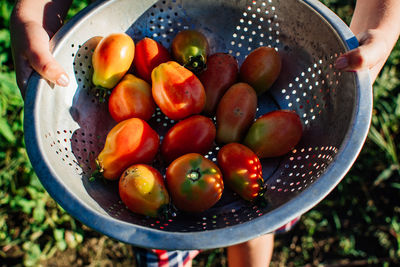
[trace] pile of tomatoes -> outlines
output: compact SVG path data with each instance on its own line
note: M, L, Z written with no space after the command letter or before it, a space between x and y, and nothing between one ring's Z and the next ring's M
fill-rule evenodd
M108 134L104 147L97 157L98 172L106 179L118 181L120 198L131 211L148 216L156 217L171 204L184 212L202 212L210 208L220 200L226 185L247 201L252 201L260 195L264 188L260 159L281 156L289 152L299 141L302 135L302 124L298 115L292 111L284 110L273 111L256 118L258 97L271 87L281 72L281 57L274 48L260 47L250 52L240 67L233 55L221 52L210 54L208 39L201 32L194 30L183 30L175 36L169 49L151 38L144 38L135 44L132 38L124 33L114 33L102 38L93 52L92 61L94 70L92 80L95 87L109 93L108 101L109 113L117 123ZM161 139L157 132L148 123L155 112L157 106L167 118L177 121ZM165 177L151 165L159 155L166 164ZM203 156L215 146L220 146L215 163Z

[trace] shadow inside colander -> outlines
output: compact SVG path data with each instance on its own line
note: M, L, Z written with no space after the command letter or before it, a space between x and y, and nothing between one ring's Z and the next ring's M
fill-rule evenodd
M93 51L101 38L97 36L90 39L82 45L76 45L78 49L74 55L73 65L77 87L70 110L71 117L80 126L72 133L71 144L71 150L81 168L82 182L85 189L90 197L94 200L105 210L119 201L117 187L117 183L108 181L101 179L91 180L92 173L96 170L96 158L102 149L104 145L107 134L116 123L109 114L107 102L101 101L93 94L92 90L93 86L91 80L93 72L91 59Z

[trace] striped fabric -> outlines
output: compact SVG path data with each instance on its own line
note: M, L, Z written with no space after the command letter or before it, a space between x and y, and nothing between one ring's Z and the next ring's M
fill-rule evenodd
M197 256L201 252L198 250L177 250L171 251L152 249L153 250L139 248L135 248L135 254L138 266L139 267L183 267L191 260ZM275 234L283 233L288 231L299 221L300 217L298 217L274 231Z

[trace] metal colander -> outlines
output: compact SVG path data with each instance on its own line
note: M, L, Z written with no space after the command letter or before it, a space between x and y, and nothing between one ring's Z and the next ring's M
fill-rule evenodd
M242 242L274 230L307 211L317 204L340 182L355 160L365 140L370 123L372 106L372 93L368 72L349 73L337 71L332 65L340 54L359 45L347 26L333 12L316 0L267 0L261 1L185 0L145 1L116 0L112 1L99 1L86 8L65 25L51 40L54 55L73 79L67 89L50 84L35 74L30 79L26 95L25 118L26 147L34 169L47 191L70 214L93 229L119 240L142 247L166 249L204 249L222 247ZM283 59L281 75L269 92L259 97L258 115L277 109L291 109L300 114L304 127L303 138L296 148L283 157L262 160L264 178L267 185L268 206L261 207L242 201L238 196L226 189L221 200L205 213L189 214L177 211L168 219L160 220L131 213L118 198L117 183L98 180L93 182L88 179L95 166L94 160L103 147L106 135L115 123L108 114L107 105L99 102L90 92L92 68L91 55L100 37L115 32L127 32L136 42L147 35L169 47L174 36L182 29L196 29L202 31L210 41L211 52L227 52L235 56L241 65L247 53L260 46L276 47ZM161 136L175 123L158 110L149 123ZM206 156L214 161L219 147L215 146ZM164 173L164 166L156 160L153 165Z

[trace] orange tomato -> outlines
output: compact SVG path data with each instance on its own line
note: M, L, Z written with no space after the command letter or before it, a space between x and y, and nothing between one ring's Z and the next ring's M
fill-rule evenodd
M151 118L155 111L156 106L153 99L151 91L151 86L145 81L131 74L126 74L122 80L117 85L112 91L108 101L109 112L115 121L119 122L126 119L136 117L147 121Z
M141 163L151 163L157 153L159 145L159 136L144 120L137 118L132 118L123 121L114 126L108 134L106 140L104 148L97 157L97 162L100 172L105 179L115 180L119 178L124 170L132 164Z
M121 176L119 183L119 194L122 201L127 207L127 208L133 212L152 217L162 217L164 209L169 205L169 195L165 186L163 177L159 171L149 165L143 164L136 164L127 168Z
M191 115L200 113L204 107L206 97L204 87L198 78L189 70L179 64L179 63L172 61L161 64L152 71L152 93L154 100L164 114L171 119L178 120L182 119Z
M100 87L110 89L114 87L126 73L129 69L133 60L135 52L135 47L134 42L131 37L124 33L113 33L101 39L94 51L92 57L93 73L92 80L94 85Z

